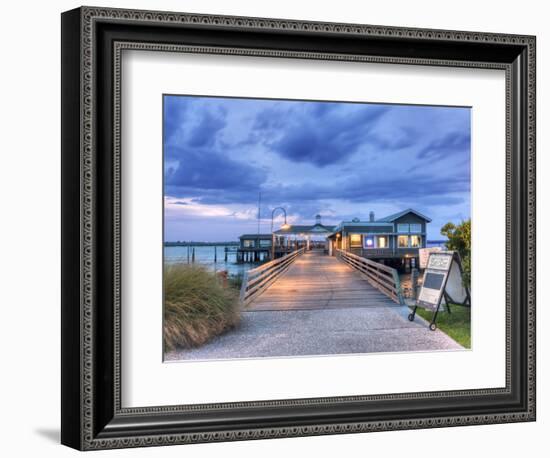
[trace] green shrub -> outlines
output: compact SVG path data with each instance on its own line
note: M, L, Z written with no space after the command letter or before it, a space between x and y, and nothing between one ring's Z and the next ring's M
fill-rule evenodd
M464 286L470 288L471 266L471 219L468 219L457 226L450 222L444 225L441 229L441 234L448 238L446 245L447 249L457 251L461 258L461 262L463 270L463 282Z
M225 287L216 275L197 265L176 264L165 266L164 279L164 341L166 350L172 350L179 347L190 348L203 344L215 336L235 326L240 319L238 293L234 288Z

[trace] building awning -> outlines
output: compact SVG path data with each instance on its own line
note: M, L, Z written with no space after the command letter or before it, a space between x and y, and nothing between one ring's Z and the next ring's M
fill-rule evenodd
M323 235L325 236L332 233L334 229L334 226L327 226L320 224L310 225L312 226L300 225L289 225L287 228L274 231L274 234L279 235Z

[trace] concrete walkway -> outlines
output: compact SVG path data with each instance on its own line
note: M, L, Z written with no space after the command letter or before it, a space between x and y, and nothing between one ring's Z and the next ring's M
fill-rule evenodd
M454 350L464 349L440 330L430 331L427 327L427 323L418 316L414 323L407 320L408 308L403 306L394 306L366 307L306 310L264 311L244 311L241 322L237 328L215 338L204 346L196 349L171 352L166 357L167 361L297 356L346 354L355 353Z

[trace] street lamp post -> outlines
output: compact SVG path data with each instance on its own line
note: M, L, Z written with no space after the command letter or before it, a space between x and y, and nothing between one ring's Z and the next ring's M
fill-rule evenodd
M275 238L273 229L274 223L274 215L277 210L282 210L284 215L284 223L282 227L284 229L288 228L286 210L282 207L277 207L272 210L271 223L272 247L271 245L271 260L275 260Z

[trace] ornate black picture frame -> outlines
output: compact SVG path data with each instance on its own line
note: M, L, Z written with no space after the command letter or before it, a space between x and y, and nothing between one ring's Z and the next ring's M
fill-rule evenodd
M62 444L83 450L376 431L527 421L535 421L535 37L528 36L239 17L235 17L84 7L62 13ZM507 382L505 388L363 396L139 408L121 407L120 320L120 56L123 49L338 60L475 68L498 68L506 71L506 147L507 161L506 268Z

